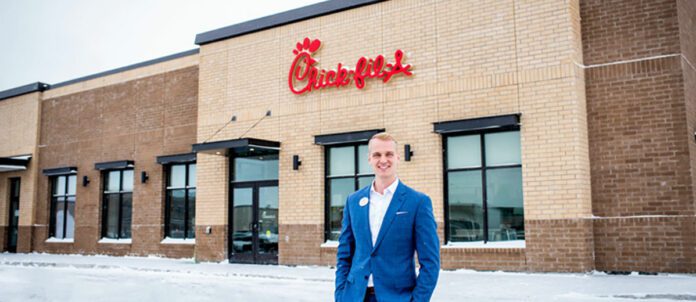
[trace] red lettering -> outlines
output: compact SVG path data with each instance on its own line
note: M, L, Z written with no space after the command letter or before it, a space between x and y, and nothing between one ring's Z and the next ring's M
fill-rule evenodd
M318 39L312 41L306 37L302 43L298 43L293 52L296 55L291 65L288 75L288 84L291 91L297 95L314 90L329 87L341 87L349 85L353 81L357 89L363 89L366 85L366 79L381 78L384 83L388 82L395 75L402 74L405 76L411 76L411 65L402 63L405 54L400 50L396 50L394 54L394 63L387 63L383 55L378 55L374 59L365 57L359 58L354 69L345 68L342 63L338 63L335 70L319 69L313 65L317 62L312 56L312 53L316 52L322 44Z

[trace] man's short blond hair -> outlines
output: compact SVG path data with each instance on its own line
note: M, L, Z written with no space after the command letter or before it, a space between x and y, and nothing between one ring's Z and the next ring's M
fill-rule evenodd
M376 139L384 141L392 141L394 144L394 148L396 151L398 144L396 140L390 133L386 132L381 132L372 136L368 142L368 151L372 141Z

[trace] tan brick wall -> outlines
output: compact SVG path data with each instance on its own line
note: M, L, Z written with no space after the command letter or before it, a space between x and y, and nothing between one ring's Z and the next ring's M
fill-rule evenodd
M28 226L32 225L34 222L33 210L36 197L36 190L35 185L38 172L38 158L34 157L30 162L26 170L0 173L0 210L3 216L0 220L0 225L8 225L9 201L9 194L10 178L20 178L20 210L19 225Z
M0 178L0 213L8 213L9 211L9 182L8 177L3 174ZM0 226L8 226L8 214L2 214L0 217Z
M191 152L191 145L195 142L198 89L198 66L190 66L145 77L135 72L130 80L87 90L48 98L44 96L42 111L40 158L41 169L71 166L78 167L75 217L75 244L47 243L49 224L50 200L50 178L41 174L38 178L36 212L36 220L33 243L37 251L125 255L159 255L177 257L192 257L194 250L194 245L173 245L160 243L164 236L164 168L155 161L157 156L178 154ZM131 160L135 161L132 221L132 244L101 244L96 242L101 238L102 172L95 169L95 163L116 160ZM140 183L140 174L143 170L150 175L147 183ZM86 175L91 181L88 186L82 186L81 178ZM149 74L153 66L143 67L142 74ZM159 63L169 66L172 62Z
M27 94L0 101L0 134L0 151L0 156L4 157L11 156L31 154L36 152L35 148L37 143L39 126L39 118L40 106L39 101L42 94L38 92Z
M241 136L269 110L274 113L243 136L280 141L280 211L281 241L288 235L288 243L281 243L281 263L324 263L331 248L321 249L324 215L324 167L323 148L313 144L314 135L383 128L394 133L400 142L412 144L415 154L412 162L402 162L399 175L404 182L430 195L433 199L436 219L441 226L444 221L441 137L431 131L433 122L522 112L522 146L525 213L527 219L574 219L591 215L589 167L583 72L575 63L582 63L578 1L391 1L350 10L201 46L198 124L198 142L232 139ZM359 57L383 54L391 61L395 49L403 49L406 55L405 63L414 65L412 77L395 77L388 84L370 80L363 91L350 87L323 90L297 96L288 91L287 75L295 44L306 37L322 39L322 47L315 56L321 68L333 68L340 62L353 66ZM227 218L226 159L198 159L210 163L199 166L200 180L207 183L199 184L199 203L208 207L197 219L211 223L225 222ZM298 171L291 170L291 159L296 153L304 162ZM303 256L293 253L303 249L313 252ZM233 115L237 120L225 126Z
M0 226L5 227L9 225L9 200L10 178L20 178L20 200L19 207L20 211L19 224L19 228L30 228L34 221L33 210L35 206L34 204L37 196L35 187L38 167L37 158L33 158L25 171L4 172L0 174ZM23 246L31 247L31 233L26 233L18 232L18 251ZM4 241L8 238L4 237L0 241L0 250L4 247Z
M35 188L39 158L37 146L39 134L39 118L41 93L35 92L0 101L0 143L0 157L7 157L21 155L32 155L26 170L0 173L0 226L7 226L9 222L9 178L17 177L21 179L20 196L20 213L19 226L31 226L34 222L33 210L36 197L36 192ZM18 246L30 244L31 240L27 233L19 233Z
M197 156L197 166L196 225L203 226L223 225L227 224L228 215L227 214L228 209L227 205L228 179L229 170L227 161L225 157L220 155L211 155L200 152Z

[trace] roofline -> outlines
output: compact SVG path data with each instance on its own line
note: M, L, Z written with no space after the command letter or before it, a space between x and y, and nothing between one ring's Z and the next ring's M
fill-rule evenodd
M252 33L267 29L326 15L385 1L386 0L331 0L310 5L268 16L201 33L197 34L194 43L199 46L210 43Z
M0 91L0 101L14 97L34 92L41 92L50 88L51 86L48 84L40 82L29 84L17 87L2 91Z
M70 80L51 85L50 88L51 89L57 88L73 84L80 82L102 77L126 71L159 63L199 53L199 48L189 50L177 53L154 59L118 68L90 75L85 76Z

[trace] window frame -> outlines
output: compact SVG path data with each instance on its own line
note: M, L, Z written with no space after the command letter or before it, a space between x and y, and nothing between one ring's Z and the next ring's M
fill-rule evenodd
M479 129L467 131L462 131L447 133L442 133L443 159L443 179L444 221L445 219L444 227L445 243L451 242L450 224L449 184L449 173L453 172L474 171L481 171L483 223L482 227L484 245L492 241L489 241L488 204L487 184L486 173L489 170L512 168L518 168L522 169L522 164L520 159L520 164L497 165L491 167L487 166L485 150L485 134L516 131L520 133L521 140L521 130L519 125L512 126L506 126L493 129ZM480 151L481 163L480 167L460 168L450 169L448 165L448 138L452 137L467 136L469 135L478 135L480 142ZM523 200L523 209L524 207L524 198Z
M165 200L164 215L164 238L181 239L195 239L195 225L193 225L193 235L188 234L188 225L190 222L189 217L189 194L190 190L197 190L196 184L190 185L189 182L190 169L191 165L196 165L196 161L192 161L190 162L178 162L167 164L165 166L165 177L164 196ZM170 229L171 221L170 212L171 204L170 191L179 190L184 189L184 238L175 238L170 236ZM185 165L184 182L184 187L171 187L171 179L172 167L176 165ZM196 174L197 172L197 165L196 167ZM194 208L195 206L195 200L194 202ZM197 174L196 179L197 181Z
M324 146L324 213L324 242L331 240L331 204L330 193L331 189L330 184L332 179L344 179L353 178L354 182L354 191L360 190L359 183L359 179L362 177L375 176L374 172L367 174L359 174L359 146L368 146L368 141L361 141L359 142L351 142L327 145ZM353 146L354 169L354 173L350 175L329 176L330 168L330 149L333 148L347 147L349 146Z
M48 237L51 238L62 239L74 239L74 231L73 233L73 237L67 238L66 235L68 208L68 197L74 197L75 201L75 213L77 209L76 205L77 197L76 199L77 191L77 173L68 173L64 174L53 175L49 176L50 185L49 192L49 230ZM57 209L57 199L61 197L65 198L63 213L63 234L62 238L56 237L56 224L57 224L55 212ZM61 195L54 194L56 184L56 180L61 177L65 177L65 193ZM75 176L75 194L68 194L69 190L69 180L70 176ZM75 219L77 215L73 215L73 219ZM73 227L74 229L74 222Z
M111 169L106 169L101 171L102 177L102 192L101 190L102 208L101 239L110 239L123 240L132 239L132 226L133 208L132 209L133 202L133 192L135 188L135 172L134 167L125 167L127 168ZM119 205L118 206L118 230L116 239L107 237L108 225L108 201L107 196L117 194L118 194ZM121 237L121 232L123 221L123 194L131 194L131 237ZM119 171L119 191L116 192L108 191L108 174L114 171ZM124 171L133 171L132 182L133 180L133 188L129 191L123 191L124 181Z

